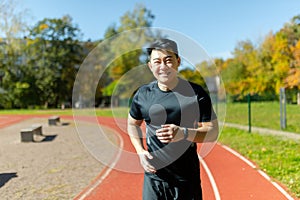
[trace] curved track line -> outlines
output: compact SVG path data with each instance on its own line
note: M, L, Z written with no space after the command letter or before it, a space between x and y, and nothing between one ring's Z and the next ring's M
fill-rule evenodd
M81 194L78 195L80 196L74 199L83 200L87 197L87 196L97 188L110 173L113 169L119 160L122 151L124 146L124 141L120 135L118 134L114 134L118 137L119 141L119 150L116 156L116 158L111 164L111 166L106 166L104 170L100 173L100 176L96 178L95 182L88 186L87 190L85 191Z
M240 159L246 163L251 167L255 169L257 168L253 163L243 156L234 150L222 144L219 144L220 146L226 150Z
M294 200L294 198L289 195L279 184L273 181L272 180L266 173L259 169L258 170L259 174L262 176L267 180L271 182L273 186L279 190L288 200Z
M209 168L206 163L200 155L198 154L199 159L201 164L205 171L209 179L211 185L213 189L214 195L216 200L221 200L220 194L214 178Z
M234 150L229 147L222 144L219 144L220 146L240 159L246 163L251 167L254 169L256 169L260 175L270 182L271 182L272 185L278 190L289 200L294 200L294 198L287 193L279 184L273 181L272 180L266 173L256 167L253 163L243 156Z

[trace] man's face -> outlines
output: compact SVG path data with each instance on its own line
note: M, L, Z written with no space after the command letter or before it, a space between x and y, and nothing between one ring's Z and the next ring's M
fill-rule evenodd
M176 80L178 68L180 64L180 57L176 58L176 55L172 52L164 50L153 50L150 56L150 60L148 63L148 65L154 76L160 83L165 84L171 83L172 81Z

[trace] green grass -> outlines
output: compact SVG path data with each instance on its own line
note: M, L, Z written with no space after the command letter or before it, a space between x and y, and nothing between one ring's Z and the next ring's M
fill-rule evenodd
M128 114L128 108L122 108L112 109L110 108L100 109L96 108L98 109L73 109L75 110L69 109L44 109L40 110L34 109L24 109L0 110L0 115L50 115L71 115L75 114L84 115L92 115L96 114L98 116L112 117L113 116L125 118Z
M129 110L128 108L124 107L119 107L121 108L117 108L109 109L111 108L101 109L96 109L96 114L99 116L105 116L109 117L113 116L117 118L127 118Z
M12 109L8 110L0 110L0 116L1 114L4 115L59 115L57 114L64 115L72 115L72 109L63 109L65 110L59 109L40 109L42 110L34 109Z
M232 148L239 152L244 156L253 161L264 171L270 176L281 183L285 185L295 196L300 197L300 143L292 140L286 140L279 137L270 136L262 135L254 133L249 134L248 132L232 128L224 127L219 139L220 142Z
M280 107L279 102L251 102L251 122L252 126L267 128L278 130L280 130ZM226 117L225 121L228 122L240 124L244 125L248 125L248 103L227 103L226 106ZM286 131L300 133L300 106L293 104L293 105L289 104L286 106L287 118L287 129L284 130Z

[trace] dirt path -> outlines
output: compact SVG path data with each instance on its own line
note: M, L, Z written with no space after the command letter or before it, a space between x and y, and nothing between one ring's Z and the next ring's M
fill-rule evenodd
M257 133L269 135L279 136L283 138L291 139L296 141L300 141L300 134L298 133L289 132L285 131L276 130L265 128L255 127L251 127L251 131ZM243 130L249 131L249 127L245 125L236 124L232 123L225 123L225 126L236 128Z
M83 190L103 169L104 165L91 156L83 146L80 141L76 132L76 128L72 120L62 119L63 122L69 125L61 126L48 126L46 117L33 118L24 116L0 116L0 120L2 128L0 128L0 200L29 199L71 199ZM29 127L37 123L42 124L44 136L39 136L35 137L36 142L20 142L20 129ZM90 127L96 125L82 121L82 126Z

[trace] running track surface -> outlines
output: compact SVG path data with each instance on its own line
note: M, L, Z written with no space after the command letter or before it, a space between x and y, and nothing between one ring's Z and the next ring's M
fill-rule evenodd
M293 199L280 184L273 181L265 174L256 168L255 165L227 147L217 144L208 155L201 159L201 175L203 194L204 200L245 200L249 199L262 200L278 200ZM119 199L130 200L141 199L142 194L143 174L133 174L111 169L107 167L80 193L74 198L77 200L81 199L88 200L115 200ZM115 130L119 135L124 145L123 150L135 152L127 134L123 130L127 130L117 126L112 118L99 117L98 120L101 125L109 127ZM22 115L6 116L0 115L0 128L1 128L31 117L37 117L30 115ZM126 158L121 155L118 161L116 161L116 165L126 162ZM126 127L126 120L121 123ZM135 164L139 165L137 158ZM64 117L70 119L70 116L63 116Z

